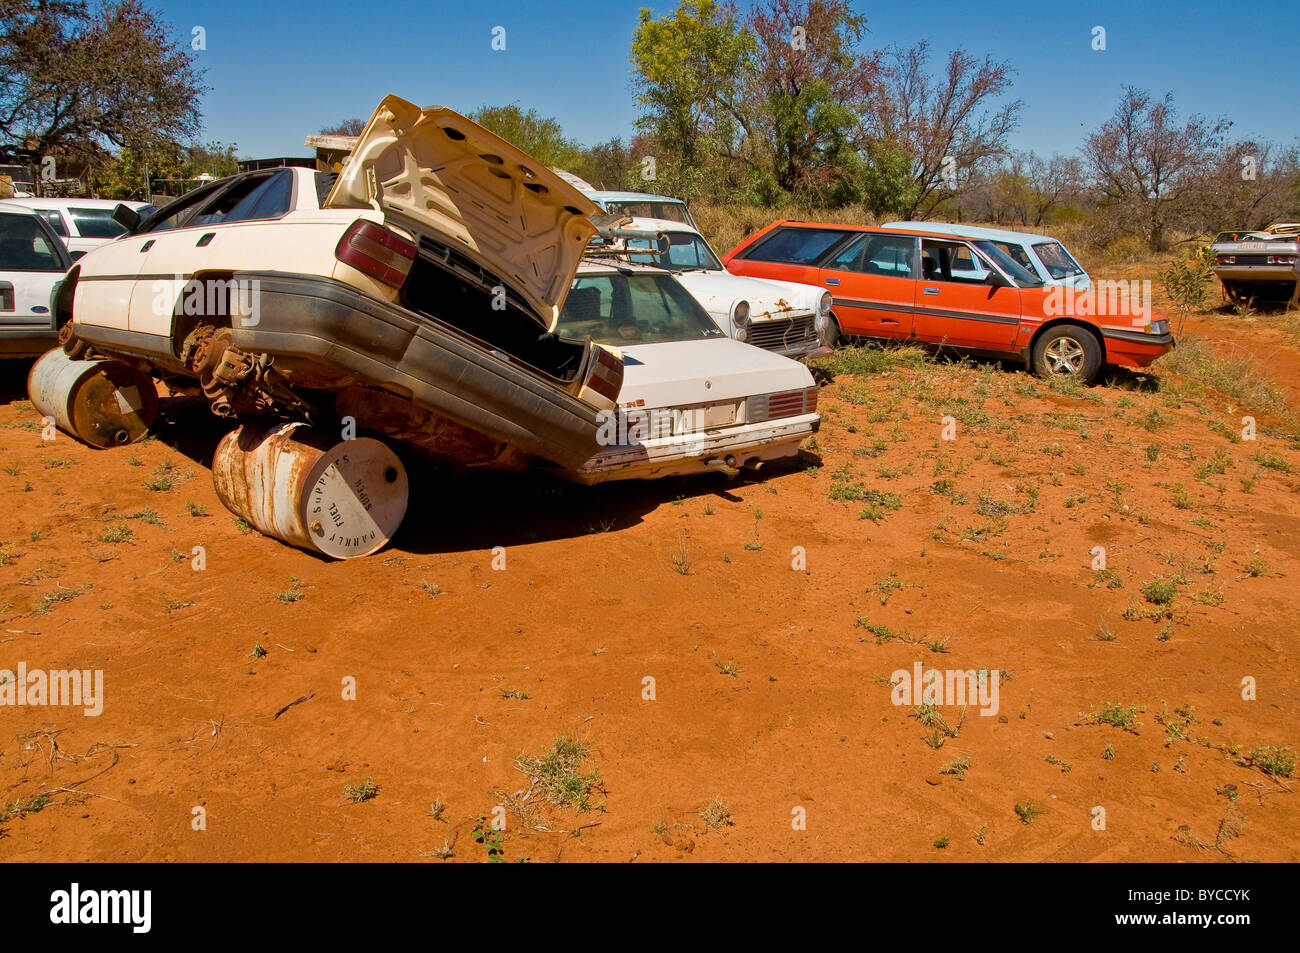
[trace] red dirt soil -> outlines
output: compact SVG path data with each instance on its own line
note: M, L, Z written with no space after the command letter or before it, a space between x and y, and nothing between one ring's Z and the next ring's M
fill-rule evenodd
M156 438L131 447L97 452L62 434L47 444L21 388L26 365L6 363L0 407L0 480L9 517L0 539L0 668L103 669L106 700L100 717L61 707L0 709L0 798L6 805L49 793L49 804L0 823L0 860L316 860L429 862L447 844L454 862L488 858L471 834L477 817L505 804L507 860L1030 860L1300 860L1300 804L1292 778L1274 779L1250 755L1258 746L1300 746L1295 570L1300 569L1300 449L1263 423L1258 441L1231 442L1244 411L1225 398L1155 391L1134 374L1067 396L1022 373L987 364L905 366L876 376L842 376L823 390L824 427L798 464L731 483L720 477L586 489L523 476L434 477L413 473L413 507L394 545L367 559L332 564L240 528L216 499L207 466L223 426L200 408L167 401ZM890 674L914 666L1001 671L998 715L940 707L950 732L931 735L910 706L891 703ZM542 753L559 735L580 738L600 779L589 811L540 804L515 758ZM1175 582L1172 618L1124 618L1159 611L1140 590L1156 578ZM1089 719L1107 703L1138 707L1133 731ZM1295 348L1269 351L1278 379L1298 380ZM1228 340L1243 334L1222 316L1202 316L1198 330ZM709 829L700 812L721 797L731 820ZM353 803L343 789L371 778L378 794ZM1093 547L1105 546L1111 575L1092 571ZM945 414L957 418L957 439L940 439ZM206 570L191 568L192 547L206 547ZM1256 679L1258 700L1242 700L1244 676ZM1033 802L1042 812L1024 824L1015 809ZM493 569L493 547L504 547L505 569ZM941 769L966 758L964 779ZM171 489L145 487L169 472Z

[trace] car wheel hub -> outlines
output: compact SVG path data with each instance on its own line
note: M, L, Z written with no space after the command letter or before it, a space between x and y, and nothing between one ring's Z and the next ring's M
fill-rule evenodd
M1084 361L1084 350L1079 343L1070 338L1061 338L1048 345L1045 352L1049 368L1052 373L1066 375L1078 373Z

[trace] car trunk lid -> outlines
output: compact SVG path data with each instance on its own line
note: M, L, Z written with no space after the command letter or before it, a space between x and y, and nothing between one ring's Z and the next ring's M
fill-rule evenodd
M478 262L527 304L544 330L552 331L586 245L596 230L588 218L602 213L593 202L537 160L462 115L442 107L421 108L394 95L381 101L324 204L328 208L375 208L394 224L420 232L428 231Z

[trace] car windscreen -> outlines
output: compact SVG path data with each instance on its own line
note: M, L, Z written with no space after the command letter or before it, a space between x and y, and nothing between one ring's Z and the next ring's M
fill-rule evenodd
M1046 242L1033 245L1034 252L1053 279L1062 279L1084 274L1083 270L1061 244L1057 242Z
M0 272L13 271L60 272L65 270L64 260L34 215L2 214L0 218Z
M1043 281L1033 274L1008 255L992 241L984 240L971 242L979 251L987 256L1020 287L1042 287Z
M604 203L607 211L612 214L643 218L651 218L696 226L685 204L678 202L654 201L621 201L608 201Z
M684 287L668 274L618 272L579 276L573 283L560 314L556 330L562 337L580 338L589 334L596 342L619 346L719 338L726 336Z
M756 245L742 251L738 257L748 260L810 265L816 262L833 246L844 238L847 233L839 230L797 227L783 227L775 230L760 240Z
M703 270L722 270L721 264L702 237L692 232L666 232L665 236L668 242L667 251L661 251L657 241L651 238L626 240L627 248L639 250L628 257L632 261L676 271Z
M80 236L84 238L115 238L125 233L126 229L112 218L112 210L103 208L81 208L73 206L68 208L69 214Z

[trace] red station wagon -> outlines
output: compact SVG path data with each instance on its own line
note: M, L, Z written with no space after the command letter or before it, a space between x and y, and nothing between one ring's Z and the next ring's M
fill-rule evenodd
M1144 302L1105 307L1105 289L1082 292L1057 286L1049 287L991 242L888 228L778 221L742 242L723 257L724 266L734 274L803 282L831 289L835 301L830 344L837 334L948 346L991 357L1017 359L1041 375L1075 375L1085 382L1092 380L1105 364L1143 368L1175 346L1167 321L1140 307Z

